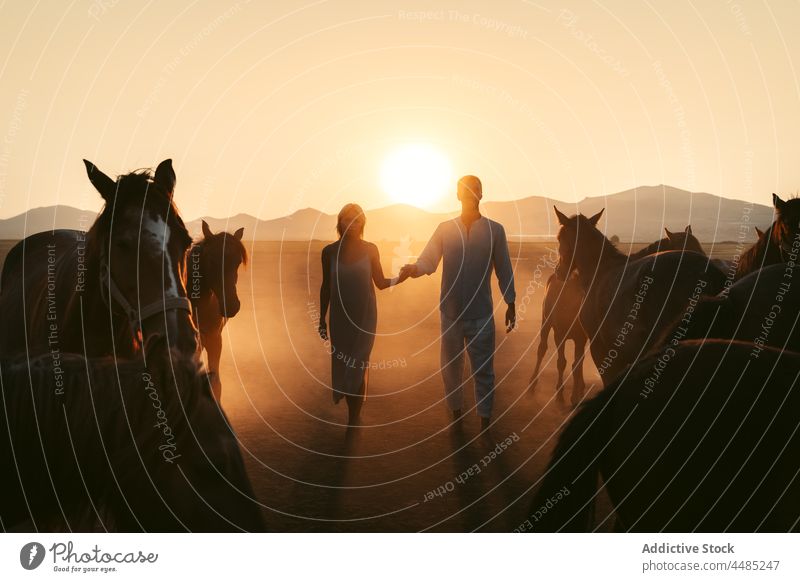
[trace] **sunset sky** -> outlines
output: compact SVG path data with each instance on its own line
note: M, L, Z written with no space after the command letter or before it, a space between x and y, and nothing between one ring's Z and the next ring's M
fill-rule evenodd
M241 211L269 219L311 206L331 213L350 200L371 209L399 201L409 187L408 201L435 211L455 209L454 179L467 172L482 177L486 200L505 200L543 194L570 201L658 183L766 203L772 191L789 195L800 191L800 34L800 2L713 1L707 2L549 2L545 0L493 2L280 1L258 2L133 2L125 0L45 1L0 3L0 218L34 207L61 203L94 210L101 202L87 181L81 159L87 158L112 175L173 158L178 177L176 200L185 217L233 215Z

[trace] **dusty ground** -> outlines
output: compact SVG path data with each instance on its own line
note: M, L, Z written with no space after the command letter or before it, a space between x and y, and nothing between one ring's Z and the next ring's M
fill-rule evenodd
M507 335L502 328L502 312L498 307L495 416L489 434L479 435L479 422L472 409L460 431L450 428L438 371L438 276L406 281L401 287L378 293L379 321L368 398L363 412L364 428L348 436L345 429L346 406L333 404L328 386L330 358L316 332L322 242L288 243L252 242L250 267L240 273L241 312L226 328L222 362L223 404L239 435L248 470L270 528L276 531L510 531L524 521L532 489L546 466L560 425L568 418L569 411L554 398L555 351L551 348L536 395L526 393L538 339L543 286L551 272L547 244L512 245L518 298L519 330ZM381 244L384 270L394 273L419 247ZM587 353L586 384L597 390L600 379ZM608 514L608 501L601 497L598 514ZM476 464L479 470L464 478L457 478ZM468 410L474 403L474 394L467 392ZM0 256L4 256L11 243L0 245ZM487 457L502 442L499 454ZM725 259L725 247L714 249Z

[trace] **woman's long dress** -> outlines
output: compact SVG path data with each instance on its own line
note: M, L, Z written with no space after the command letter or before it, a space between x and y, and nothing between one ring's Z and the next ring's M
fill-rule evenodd
M333 399L336 403L344 396L364 396L369 361L374 342L377 320L376 297L373 283L371 262L368 254L349 264L342 261L339 253L335 253L331 263L331 272L330 335L331 343Z

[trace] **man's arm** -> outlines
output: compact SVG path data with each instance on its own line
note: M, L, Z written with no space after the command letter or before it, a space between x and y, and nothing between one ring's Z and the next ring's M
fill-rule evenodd
M409 276L416 278L422 275L430 275L436 271L442 258L443 250L443 245L441 229L441 225L439 225L417 260L416 264L408 265L403 267ZM401 276L403 275L403 271L401 271Z
M508 332L514 329L516 323L515 304L516 295L515 290L513 269L509 253L507 240L504 228L498 224L496 230L493 234L494 238L493 243L493 261L494 267L499 283L501 292L508 306L505 318L505 324Z

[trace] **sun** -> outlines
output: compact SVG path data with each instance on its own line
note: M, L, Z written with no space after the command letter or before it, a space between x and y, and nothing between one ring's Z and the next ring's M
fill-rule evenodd
M393 201L412 205L423 208L429 207L437 203L449 192L455 190L455 186L451 164L446 155L434 146L426 144L408 144L400 147L390 153L383 161L380 176L382 188Z

